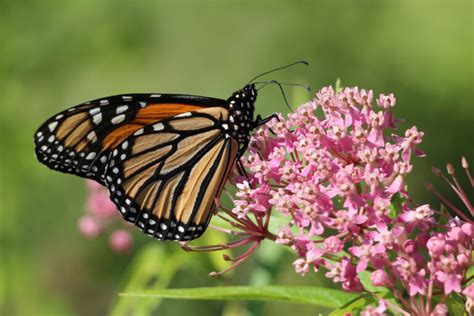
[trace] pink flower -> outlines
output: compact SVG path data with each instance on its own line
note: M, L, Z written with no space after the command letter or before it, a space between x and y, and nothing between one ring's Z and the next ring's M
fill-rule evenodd
M117 211L115 206L110 200L107 191L102 188L91 192L88 197L86 206L88 211L93 215L99 218L106 219L112 216L116 215Z
M453 291L457 292L461 292L461 288L462 274L459 273L461 270L459 265L455 257L452 254L447 256L441 256L437 264L437 270L434 274L436 279L440 282L444 284L444 290L446 294L450 294Z
M401 278L408 286L408 292L411 297L417 294L424 295L426 290L427 282L424 277L426 272L422 269L420 270L417 265L415 260L411 257L407 257L405 258L401 257L396 259L393 265L397 270L397 272Z
M304 259L301 258L294 261L293 264L295 268L296 273L300 274L304 276L309 270L309 266L308 262Z
M341 251L343 250L343 244L340 240L340 239L334 236L327 237L324 241L325 250L329 253L336 254Z
M384 299L380 299L382 300L379 300L379 305L376 307L371 306L367 306L361 313L360 315L363 316L383 316L387 315L387 314L383 312L387 310L387 303Z
M428 249L430 256L435 257L439 256L444 253L446 249L446 245L444 239L437 236L434 236L429 239L426 245Z
M472 300L474 300L474 283L472 283L464 289L462 293L467 297L471 299Z
M429 315L436 316L447 316L448 314L448 309L446 305L444 304L437 304L434 309L433 312Z
M344 257L341 263L335 263L329 266L330 270L326 274L327 278L332 278L334 282L342 283L342 287L347 291L359 291L363 290L363 287L358 276L357 275L355 266L351 264L349 258Z
M128 252L130 249L132 245L133 240L131 234L127 231L122 229L114 231L111 235L110 234L109 241L110 245L113 250L120 253Z
M396 99L393 93L392 93L388 95L380 94L378 99L377 100L377 105L382 108L387 109L395 106L396 102Z
M349 291L364 291L358 273L370 270L373 285L390 287L399 306L397 312L406 313L433 314L436 301L433 295L459 293L466 281L466 272L472 261L474 229L473 220L436 192L446 206L456 212L458 219L433 209L428 204L414 206L405 180L413 169L412 158L425 155L419 148L424 134L414 126L398 135L387 137L400 121L391 114L396 102L394 94L375 96L378 107L374 106L373 91L352 87L336 93L332 87L326 87L317 92L314 99L302 105L285 119L282 115L256 131L250 142L248 155L241 159L248 177L231 176L237 188L232 211L220 206L219 216L228 222L233 229L215 228L241 238L226 244L194 247L183 245L188 250L212 251L247 246L241 255L235 258L223 257L234 264L213 276L237 267L257 249L263 239L268 239L290 248L296 257L293 263L296 274L305 275L311 271L326 270L325 276ZM466 206L469 214L474 214L471 203L455 178L453 168L449 166L450 184ZM380 306L364 308L363 315L384 315L387 302L380 301ZM474 186L466 160L463 158L463 168ZM438 305L435 312L443 312L443 305ZM275 232L270 230L278 222Z
M90 180L86 180L86 185L88 190L88 194L86 202L86 215L82 216L78 222L78 229L85 237L94 238L105 232L109 231L109 228L116 226L124 227L129 224L122 220L114 204L110 201L107 189L95 181ZM112 250L119 252L127 251L132 245L132 237L125 229L120 229L109 235L109 243Z
M434 222L433 216L434 212L430 209L429 205L426 204L418 207L414 210L410 210L403 213L398 218L403 222L407 224L406 228L407 232L411 232L415 227L424 230L428 229Z
M371 273L371 281L374 286L380 286L387 287L392 285L392 283L390 280L389 276L386 271L382 270L377 270Z
M92 217L87 215L82 217L81 217L78 223L78 228L81 233L85 236L89 238L94 238L99 236L102 230L102 228L100 224Z

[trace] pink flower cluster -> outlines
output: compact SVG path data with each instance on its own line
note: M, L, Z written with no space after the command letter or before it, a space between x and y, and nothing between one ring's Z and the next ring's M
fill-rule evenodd
M291 247L299 257L294 263L295 271L301 275L324 268L328 277L348 291L364 291L359 275L363 271L371 272L372 285L389 287L408 313L413 314L434 309L431 300L434 295L448 295L453 292L470 297L472 285L467 287L466 272L472 261L474 224L451 218L447 225L437 224L437 212L428 205L412 206L405 182L406 177L412 170L412 157L425 155L418 147L424 135L413 126L401 135L389 135L389 129L395 129L398 121L390 112L395 104L395 95L380 95L373 105L373 91L349 87L337 93L330 86L318 92L315 99L301 106L287 119L274 120L256 133L249 147L249 154L243 162L249 176L238 178L236 198L232 212L237 219L249 221L252 215L258 220L267 222L270 217L280 216L288 219L287 223L276 232L276 236L269 232L258 231L259 235Z
M114 226L117 221L121 222L119 214L116 209L115 205L110 201L107 189L96 182L91 180L86 180L88 195L86 203L86 214L81 217L78 222L78 229L83 235L89 238L96 238L109 228ZM113 231L109 236L109 244L112 249L117 252L126 252L131 248L133 241L132 237L128 230L123 228L120 228Z
M474 314L474 278L466 272L473 266L474 214L473 205L454 174L454 168L449 164L446 170L451 179L435 168L435 174L445 179L466 207L467 211L458 208L429 184L425 186L437 195L448 210L435 210L427 204L415 205L411 199L405 181L413 168L412 157L425 155L419 148L423 135L415 126L397 134L391 134L399 121L391 114L396 101L393 94L379 95L375 101L372 90L346 88L336 93L332 87L326 87L317 93L315 99L301 106L286 119L281 116L258 130L250 142L248 155L242 158L245 175L233 175L231 181L238 187L231 210L219 204L220 212L216 215L230 224L231 228L211 227L237 237L228 243L208 246L192 246L187 243L181 244L185 250L214 251L247 246L246 251L234 258L224 254L224 259L232 263L228 269L210 275L218 275L238 266L257 250L262 240L267 239L292 248L297 257L293 264L295 271L301 275L322 270L325 276L348 291L371 292L361 278L362 274L370 275L371 286L388 288L391 296L386 299L379 297L379 292L371 293L378 301L378 306L366 306L361 315L386 315L386 310L405 315L448 315L448 297L455 295L464 301L466 312ZM119 220L115 207L109 200L107 191L97 183L88 181L89 194L86 214L79 221L79 230L88 237L96 237ZM109 240L111 247L117 251L126 251L131 247L132 239L127 230L121 229L111 234ZM474 183L467 161L463 157L462 166L472 187ZM285 224L270 232L271 223L276 217Z

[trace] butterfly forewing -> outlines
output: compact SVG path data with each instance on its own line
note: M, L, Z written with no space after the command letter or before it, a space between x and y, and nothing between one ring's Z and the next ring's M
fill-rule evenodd
M131 94L114 96L90 101L62 112L49 119L38 130L35 135L36 154L39 160L52 169L85 177L104 183L103 178L106 163L111 152L128 137L143 127L173 116L215 105L223 105L225 101L217 99L196 97L184 95Z

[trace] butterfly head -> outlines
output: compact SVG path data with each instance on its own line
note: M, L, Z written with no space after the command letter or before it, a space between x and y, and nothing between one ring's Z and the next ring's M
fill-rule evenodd
M257 95L257 91L254 84L248 84L243 88L233 93L231 97L228 99L229 117L229 128L233 137L241 143L248 143L250 137L249 135L254 126L254 105Z

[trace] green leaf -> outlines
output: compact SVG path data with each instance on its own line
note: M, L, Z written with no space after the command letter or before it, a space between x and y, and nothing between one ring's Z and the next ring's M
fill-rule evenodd
M465 308L464 303L461 299L457 294L451 294L445 302L446 306L448 307L449 315L467 315L466 312Z
M401 195L397 193L393 195L390 206L390 211L388 215L390 218L394 219L401 213L402 205L404 201L404 199L400 196Z
M473 275L474 277L474 265L471 265L468 269L466 274L466 278L468 279L472 277ZM472 255L474 258L474 252L473 250Z
M335 92L338 93L342 92L344 88L344 85L343 87L342 82L340 78L337 78L335 85Z
M133 291L121 294L122 297L161 299L159 298L182 299L205 300L243 300L266 301L280 301L292 303L308 304L331 308L337 308L345 304L355 298L356 294L350 293L340 290L317 287L272 286L251 287L241 286L231 286L227 287L211 287L178 289L160 289L144 291Z
M368 294L363 294L356 297L345 304L339 308L338 308L329 314L329 316L341 316L358 311L362 310L365 307L375 302L375 301L372 295Z
M171 280L184 261L182 258L184 252L168 253L161 247L154 244L150 244L142 249L135 257L130 270L126 278L127 282L123 291L129 291L154 290L168 287ZM126 299L119 297L116 303L113 307L110 314L113 316L130 315L150 315L159 305L161 300L157 300L144 302L143 301L137 302L137 299Z

